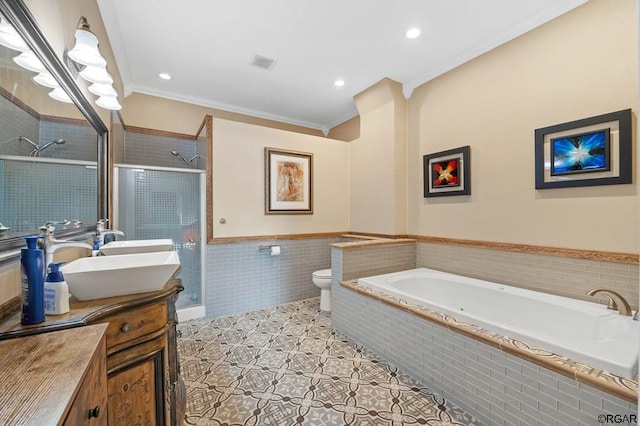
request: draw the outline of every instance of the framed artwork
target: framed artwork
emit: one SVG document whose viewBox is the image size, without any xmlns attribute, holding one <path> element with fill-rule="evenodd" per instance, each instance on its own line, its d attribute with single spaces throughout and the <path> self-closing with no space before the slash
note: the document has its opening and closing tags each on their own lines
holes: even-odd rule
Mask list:
<svg viewBox="0 0 640 426">
<path fill-rule="evenodd" d="M 423 156 L 424 184 L 424 197 L 450 196 L 457 195 L 471 195 L 470 168 L 470 145 L 458 148 L 426 155 Z"/>
<path fill-rule="evenodd" d="M 555 125 L 535 130 L 535 189 L 541 189 L 619 184 L 632 183 L 631 109 L 620 111 Z"/>
<path fill-rule="evenodd" d="M 313 154 L 309 153 L 282 150 L 268 147 L 265 150 L 265 214 L 313 214 Z"/>
</svg>

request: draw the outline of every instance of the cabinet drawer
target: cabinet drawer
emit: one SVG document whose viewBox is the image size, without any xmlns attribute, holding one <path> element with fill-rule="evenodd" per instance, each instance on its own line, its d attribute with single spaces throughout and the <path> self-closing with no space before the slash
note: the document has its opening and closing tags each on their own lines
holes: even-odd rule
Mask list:
<svg viewBox="0 0 640 426">
<path fill-rule="evenodd" d="M 108 322 L 107 335 L 107 353 L 111 353 L 113 349 L 127 342 L 143 337 L 161 329 L 167 325 L 167 309 L 166 302 L 162 302 L 143 306 L 102 318 L 99 322 Z"/>
</svg>

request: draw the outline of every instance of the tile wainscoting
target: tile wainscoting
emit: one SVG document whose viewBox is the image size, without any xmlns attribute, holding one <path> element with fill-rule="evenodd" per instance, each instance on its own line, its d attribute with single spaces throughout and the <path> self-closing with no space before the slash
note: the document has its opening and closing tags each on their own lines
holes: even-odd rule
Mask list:
<svg viewBox="0 0 640 426">
<path fill-rule="evenodd" d="M 544 264 L 549 270 L 539 274 L 555 284 L 563 277 L 561 268 L 567 268 L 566 276 L 582 276 L 584 280 L 571 280 L 587 286 L 592 284 L 612 288 L 615 283 L 635 292 L 637 301 L 637 265 L 623 264 L 473 248 L 464 248 L 439 244 L 408 242 L 397 246 L 332 247 L 333 282 L 332 287 L 332 321 L 333 327 L 376 353 L 489 425 L 518 424 L 556 424 L 585 425 L 598 424 L 598 415 L 635 415 L 638 406 L 620 398 L 474 339 L 373 298 L 341 286 L 341 282 L 368 275 L 373 275 L 418 267 L 427 267 L 535 289 L 534 285 L 522 282 L 526 276 L 530 280 Z M 608 276 L 612 279 L 595 284 Z M 573 292 L 577 298 L 580 289 Z"/>
<path fill-rule="evenodd" d="M 330 268 L 330 245 L 345 240 L 339 237 L 325 238 L 262 240 L 211 244 L 207 246 L 206 261 L 206 314 L 209 318 L 229 315 L 319 296 L 320 290 L 313 284 L 311 274 L 317 270 Z M 259 246 L 276 245 L 281 246 L 281 255 L 272 257 L 267 253 L 259 251 Z"/>
<path fill-rule="evenodd" d="M 416 267 L 424 267 L 518 287 L 594 302 L 603 302 L 604 299 L 590 297 L 585 293 L 594 288 L 607 288 L 620 293 L 629 303 L 633 309 L 638 309 L 640 278 L 638 264 L 620 263 L 600 260 L 580 259 L 535 253 L 526 253 L 464 246 L 418 242 Z"/>
</svg>

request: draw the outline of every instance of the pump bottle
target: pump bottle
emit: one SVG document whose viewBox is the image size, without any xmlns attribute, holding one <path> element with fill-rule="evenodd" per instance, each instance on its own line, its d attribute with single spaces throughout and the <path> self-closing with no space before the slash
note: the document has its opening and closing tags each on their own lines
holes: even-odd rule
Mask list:
<svg viewBox="0 0 640 426">
<path fill-rule="evenodd" d="M 22 301 L 21 324 L 26 325 L 37 324 L 45 321 L 44 306 L 44 276 L 45 272 L 43 251 L 37 247 L 38 236 L 30 236 L 25 238 L 28 247 L 21 249 Z"/>
<path fill-rule="evenodd" d="M 60 315 L 69 312 L 69 293 L 68 286 L 64 279 L 63 275 L 59 268 L 66 262 L 59 262 L 55 263 L 50 263 L 49 266 L 50 271 L 45 281 L 44 288 L 45 314 L 48 315 Z"/>
</svg>

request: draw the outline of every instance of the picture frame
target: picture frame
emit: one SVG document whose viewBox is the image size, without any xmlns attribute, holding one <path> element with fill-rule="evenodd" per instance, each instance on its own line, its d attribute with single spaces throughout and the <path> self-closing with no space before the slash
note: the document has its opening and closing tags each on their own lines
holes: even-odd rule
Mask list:
<svg viewBox="0 0 640 426">
<path fill-rule="evenodd" d="M 424 197 L 439 197 L 444 196 L 467 195 L 471 195 L 471 187 L 470 146 L 459 147 L 459 148 L 428 154 L 423 156 L 423 169 Z"/>
<path fill-rule="evenodd" d="M 265 215 L 288 214 L 313 214 L 313 154 L 309 153 L 265 147 Z"/>
<path fill-rule="evenodd" d="M 542 189 L 624 184 L 632 183 L 632 109 L 627 109 L 542 128 L 535 130 L 535 189 Z"/>
</svg>

